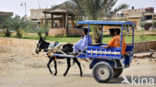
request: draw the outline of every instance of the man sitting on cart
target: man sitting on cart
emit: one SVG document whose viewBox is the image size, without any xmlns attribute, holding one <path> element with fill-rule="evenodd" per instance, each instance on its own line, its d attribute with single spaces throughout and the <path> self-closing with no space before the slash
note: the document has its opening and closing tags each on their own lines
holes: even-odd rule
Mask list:
<svg viewBox="0 0 156 87">
<path fill-rule="evenodd" d="M 114 30 L 114 34 L 115 36 L 108 42 L 108 46 L 101 46 L 106 48 L 113 47 L 120 47 L 120 42 L 121 38 L 120 34 L 120 30 L 121 29 L 117 28 Z M 126 46 L 127 46 L 125 42 L 125 40 L 123 36 L 122 38 L 122 50 L 121 51 L 122 55 L 125 55 Z"/>
<path fill-rule="evenodd" d="M 88 29 L 86 28 L 84 28 L 83 33 L 82 31 L 83 37 L 80 39 L 82 40 L 80 40 L 73 45 L 73 53 L 70 54 L 75 55 L 77 55 L 79 52 L 84 51 L 84 50 L 87 46 L 92 44 L 92 38 L 88 35 L 89 33 L 88 34 Z"/>
<path fill-rule="evenodd" d="M 110 28 L 109 31 L 111 36 L 114 37 L 115 35 L 115 29 L 114 28 Z"/>
</svg>

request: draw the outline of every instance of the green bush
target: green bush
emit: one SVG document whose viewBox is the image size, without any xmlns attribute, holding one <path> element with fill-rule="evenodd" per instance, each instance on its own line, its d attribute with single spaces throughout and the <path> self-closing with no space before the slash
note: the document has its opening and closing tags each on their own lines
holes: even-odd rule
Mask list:
<svg viewBox="0 0 156 87">
<path fill-rule="evenodd" d="M 37 29 L 37 33 L 39 37 L 41 37 L 45 36 L 45 38 L 48 34 L 46 33 L 49 31 L 49 27 L 47 26 L 41 26 L 41 27 Z"/>
<path fill-rule="evenodd" d="M 6 37 L 10 37 L 11 36 L 11 32 L 12 28 L 10 26 L 11 17 L 0 17 L 0 29 L 1 27 L 3 32 Z"/>
<path fill-rule="evenodd" d="M 139 25 L 142 29 L 141 28 L 141 33 L 140 38 L 143 40 L 147 39 L 146 38 L 144 34 L 144 30 L 145 22 L 140 22 Z"/>
</svg>

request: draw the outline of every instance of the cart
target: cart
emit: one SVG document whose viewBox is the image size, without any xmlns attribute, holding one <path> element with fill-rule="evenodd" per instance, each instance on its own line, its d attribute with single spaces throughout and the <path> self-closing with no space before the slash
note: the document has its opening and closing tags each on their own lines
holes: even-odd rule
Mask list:
<svg viewBox="0 0 156 87">
<path fill-rule="evenodd" d="M 128 55 L 127 56 L 123 56 L 121 53 L 121 49 L 122 45 L 123 44 L 120 44 L 120 47 L 111 47 L 107 49 L 103 47 L 100 46 L 103 45 L 108 45 L 106 44 L 102 44 L 102 43 L 95 45 L 88 46 L 85 51 L 82 52 L 77 55 L 76 58 L 88 58 L 92 60 L 92 61 L 89 67 L 90 69 L 94 69 L 92 71 L 93 77 L 94 77 L 96 81 L 101 82 L 107 82 L 111 80 L 112 78 L 116 78 L 120 76 L 122 74 L 123 70 L 124 69 L 129 67 L 131 62 L 133 58 L 134 40 L 134 30 L 135 24 L 133 22 L 127 21 L 102 21 L 88 20 L 86 21 L 78 21 L 78 23 L 76 24 L 87 25 L 88 27 L 88 31 L 90 25 L 100 25 L 101 27 L 106 26 L 121 26 L 121 38 L 123 35 L 123 30 L 125 29 L 124 26 L 130 26 L 132 29 L 132 43 L 131 45 L 127 45 L 126 52 Z M 52 56 L 72 57 L 74 56 L 68 55 L 64 55 L 56 54 Z M 122 37 L 120 42 L 121 43 L 123 43 L 122 42 Z M 101 39 L 103 36 L 104 35 L 101 35 Z M 102 29 L 101 32 L 103 32 Z"/>
</svg>

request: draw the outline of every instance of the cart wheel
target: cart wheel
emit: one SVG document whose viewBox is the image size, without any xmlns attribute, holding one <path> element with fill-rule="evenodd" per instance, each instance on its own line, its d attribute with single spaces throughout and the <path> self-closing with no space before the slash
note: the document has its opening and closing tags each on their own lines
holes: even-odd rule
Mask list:
<svg viewBox="0 0 156 87">
<path fill-rule="evenodd" d="M 114 69 L 114 78 L 117 78 L 122 74 L 123 70 L 124 69 Z"/>
<path fill-rule="evenodd" d="M 109 63 L 105 62 L 100 62 L 96 64 L 93 69 L 93 73 L 92 71 L 94 79 L 99 82 L 107 82 L 114 76 L 114 72 L 112 67 Z"/>
</svg>

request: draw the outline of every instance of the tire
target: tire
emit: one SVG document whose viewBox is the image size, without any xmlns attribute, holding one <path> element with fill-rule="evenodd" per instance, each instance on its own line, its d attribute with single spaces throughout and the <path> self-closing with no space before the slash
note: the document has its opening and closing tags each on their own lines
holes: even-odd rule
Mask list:
<svg viewBox="0 0 156 87">
<path fill-rule="evenodd" d="M 123 70 L 124 69 L 114 69 L 114 78 L 117 78 L 122 74 Z"/>
<path fill-rule="evenodd" d="M 114 71 L 112 67 L 109 63 L 105 62 L 100 62 L 96 64 L 93 68 L 93 69 L 92 73 L 95 80 L 101 83 L 104 83 L 110 81 L 114 75 Z"/>
</svg>

